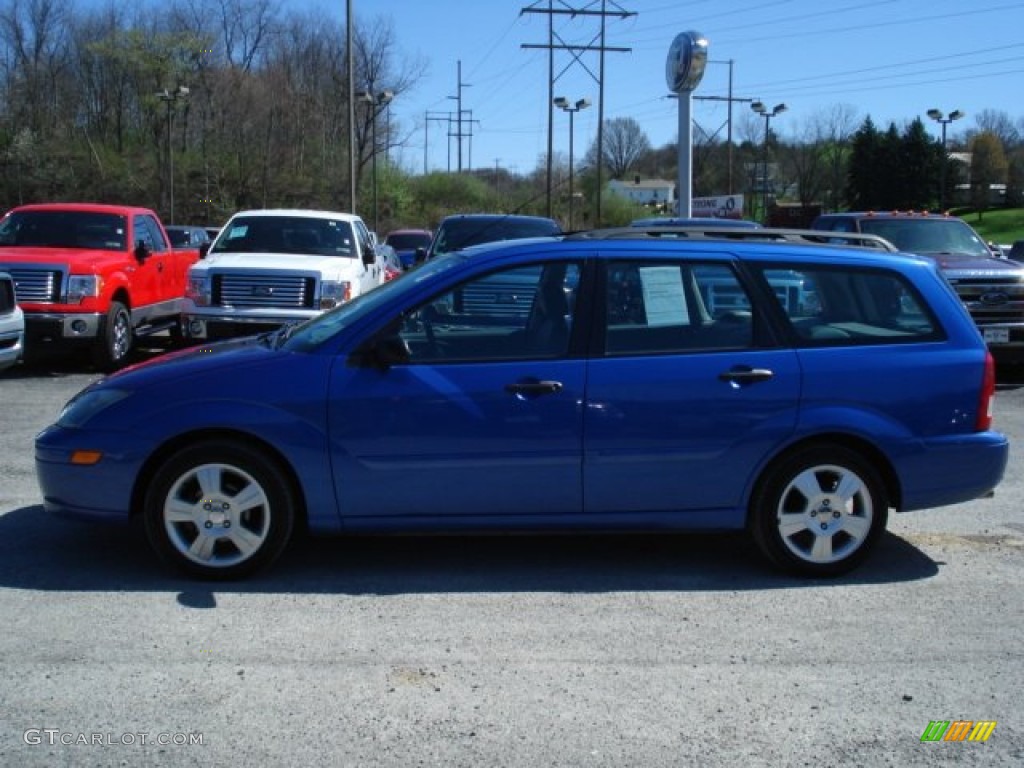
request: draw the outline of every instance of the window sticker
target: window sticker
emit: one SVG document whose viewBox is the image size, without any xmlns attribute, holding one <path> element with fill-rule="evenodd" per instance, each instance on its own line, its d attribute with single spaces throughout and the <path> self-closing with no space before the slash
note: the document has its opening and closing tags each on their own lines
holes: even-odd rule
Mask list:
<svg viewBox="0 0 1024 768">
<path fill-rule="evenodd" d="M 648 327 L 690 324 L 685 300 L 681 273 L 678 267 L 666 266 L 642 267 L 639 272 Z"/>
</svg>

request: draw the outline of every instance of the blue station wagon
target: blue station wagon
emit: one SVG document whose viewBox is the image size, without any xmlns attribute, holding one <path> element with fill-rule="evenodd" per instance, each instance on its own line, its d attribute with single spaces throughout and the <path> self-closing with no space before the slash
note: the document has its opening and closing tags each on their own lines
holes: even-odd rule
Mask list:
<svg viewBox="0 0 1024 768">
<path fill-rule="evenodd" d="M 166 561 L 197 577 L 241 577 L 275 560 L 299 526 L 321 533 L 392 532 L 747 530 L 768 560 L 786 571 L 812 576 L 841 574 L 861 562 L 884 530 L 888 513 L 964 502 L 990 493 L 1004 476 L 1008 439 L 992 428 L 994 365 L 974 324 L 934 263 L 923 258 L 786 237 L 769 242 L 770 229 L 722 239 L 661 236 L 631 229 L 483 246 L 430 260 L 406 276 L 309 321 L 264 335 L 178 351 L 111 375 L 80 392 L 36 439 L 36 467 L 46 510 L 69 516 L 121 520 L 140 515 L 150 544 Z"/>
</svg>

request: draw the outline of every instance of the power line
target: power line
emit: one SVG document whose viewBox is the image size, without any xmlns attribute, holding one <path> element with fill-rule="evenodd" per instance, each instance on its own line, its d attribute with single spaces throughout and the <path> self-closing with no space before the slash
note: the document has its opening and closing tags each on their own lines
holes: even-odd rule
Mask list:
<svg viewBox="0 0 1024 768">
<path fill-rule="evenodd" d="M 552 169 L 554 102 L 554 83 L 565 71 L 556 76 L 554 72 L 554 54 L 555 50 L 568 51 L 572 58 L 570 65 L 577 64 L 583 67 L 598 84 L 597 170 L 597 192 L 595 204 L 595 226 L 601 226 L 601 159 L 603 151 L 605 52 L 630 52 L 630 48 L 606 46 L 606 22 L 608 17 L 626 18 L 637 16 L 635 12 L 625 11 L 615 0 L 600 0 L 600 10 L 591 10 L 595 2 L 581 8 L 573 8 L 563 0 L 559 0 L 559 7 L 555 7 L 555 0 L 547 0 L 547 8 L 539 8 L 537 2 L 522 9 L 521 13 L 545 14 L 548 18 L 548 40 L 546 44 L 522 44 L 523 49 L 538 49 L 547 50 L 549 63 L 547 104 L 548 126 L 546 161 L 546 191 L 547 215 L 552 217 Z M 594 39 L 598 44 L 575 45 L 567 43 L 554 32 L 553 21 L 555 16 L 596 17 L 600 19 L 600 29 Z M 582 55 L 589 52 L 597 52 L 599 56 L 599 73 L 595 76 L 582 60 Z M 608 10 L 609 2 L 616 10 Z"/>
</svg>

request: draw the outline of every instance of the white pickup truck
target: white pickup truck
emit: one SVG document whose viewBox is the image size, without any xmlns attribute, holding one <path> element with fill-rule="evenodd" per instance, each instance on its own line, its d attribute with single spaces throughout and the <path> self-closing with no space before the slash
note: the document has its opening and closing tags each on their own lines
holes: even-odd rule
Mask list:
<svg viewBox="0 0 1024 768">
<path fill-rule="evenodd" d="M 189 269 L 183 324 L 186 335 L 193 340 L 213 340 L 255 334 L 306 319 L 360 295 L 385 282 L 384 255 L 361 218 L 353 214 L 297 209 L 269 209 L 240 211 L 229 220 L 202 258 Z"/>
</svg>

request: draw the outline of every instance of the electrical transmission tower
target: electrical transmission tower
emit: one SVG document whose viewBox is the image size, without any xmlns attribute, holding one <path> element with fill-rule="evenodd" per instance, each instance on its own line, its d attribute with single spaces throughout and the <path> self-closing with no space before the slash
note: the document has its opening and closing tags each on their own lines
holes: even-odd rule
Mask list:
<svg viewBox="0 0 1024 768">
<path fill-rule="evenodd" d="M 552 171 L 554 100 L 554 87 L 556 80 L 574 64 L 582 66 L 598 84 L 597 181 L 597 197 L 595 207 L 595 226 L 599 226 L 601 219 L 601 203 L 603 143 L 605 52 L 630 52 L 630 48 L 606 46 L 606 34 L 607 18 L 612 17 L 623 19 L 637 14 L 626 11 L 614 0 L 600 0 L 600 10 L 594 9 L 596 2 L 591 2 L 582 8 L 572 7 L 564 0 L 549 0 L 538 0 L 533 4 L 521 9 L 521 13 L 532 13 L 548 15 L 548 41 L 544 44 L 522 44 L 524 49 L 543 49 L 548 51 L 548 123 L 546 177 L 547 215 L 552 217 Z M 588 45 L 577 45 L 566 43 L 554 30 L 554 20 L 555 16 L 586 17 L 598 17 L 600 21 L 599 31 Z M 572 60 L 557 76 L 554 71 L 554 54 L 556 50 L 569 51 Z M 583 60 L 583 54 L 595 51 L 599 53 L 599 67 L 596 76 Z"/>
</svg>

